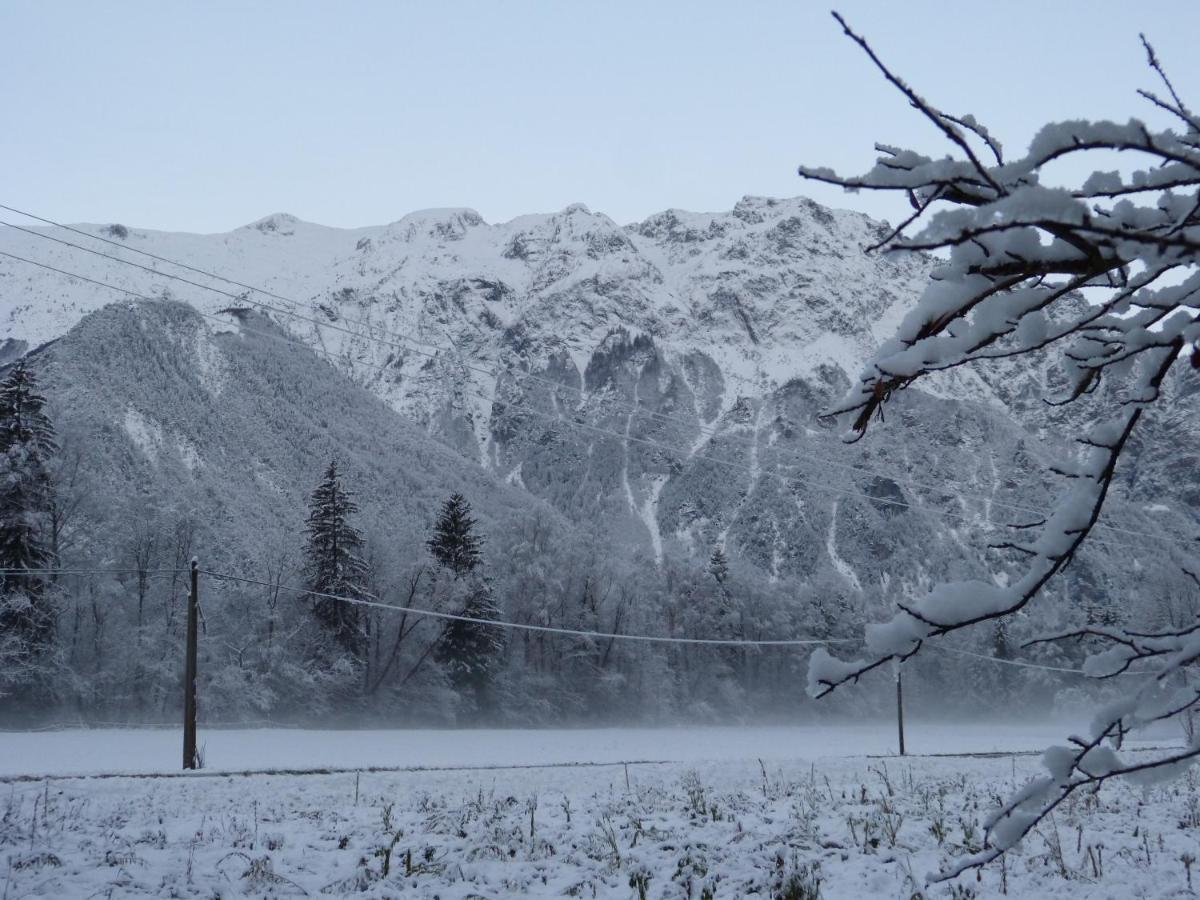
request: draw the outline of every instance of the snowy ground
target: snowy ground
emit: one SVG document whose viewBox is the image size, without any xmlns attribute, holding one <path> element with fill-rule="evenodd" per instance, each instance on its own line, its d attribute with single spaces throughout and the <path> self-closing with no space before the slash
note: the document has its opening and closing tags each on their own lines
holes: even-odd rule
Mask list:
<svg viewBox="0 0 1200 900">
<path fill-rule="evenodd" d="M 896 752 L 896 725 L 887 721 L 860 725 L 831 724 L 784 727 L 720 727 L 509 730 L 383 730 L 201 729 L 199 739 L 206 770 L 224 772 L 312 769 L 479 767 L 641 761 L 689 763 L 719 761 L 818 759 L 828 757 L 892 755 Z M 161 773 L 179 770 L 181 739 L 179 729 L 147 729 L 75 729 L 40 732 L 0 732 L 0 777 L 108 773 Z M 1061 741 L 1070 730 L 1059 724 L 935 724 L 910 721 L 906 733 L 907 749 L 911 754 L 1032 752 Z M 1153 746 L 1178 740 L 1178 731 L 1168 728 L 1147 738 Z M 1086 730 L 1081 722 L 1073 730 Z"/>
<path fill-rule="evenodd" d="M 509 896 L 911 898 L 929 873 L 978 842 L 980 818 L 1038 765 L 1034 756 L 871 758 L 862 754 L 890 750 L 890 728 L 812 729 L 694 729 L 515 732 L 207 732 L 211 764 L 229 769 L 337 766 L 548 764 L 542 767 L 247 776 L 205 772 L 170 778 L 87 778 L 66 774 L 38 780 L 9 780 L 0 794 L 0 857 L 5 897 L 335 896 L 456 898 Z M 959 884 L 925 889 L 924 897 L 999 897 L 1007 878 L 1008 896 L 1072 898 L 1189 897 L 1186 859 L 1200 857 L 1200 784 L 1192 777 L 1144 793 L 1118 784 L 1068 803 L 1005 864 Z M 7 774 L 174 768 L 179 734 L 168 731 L 72 732 L 0 735 L 0 760 Z M 1003 731 L 916 725 L 909 744 L 924 752 L 999 750 Z M 1005 750 L 1041 747 L 1058 737 L 1054 730 L 1029 727 L 1014 733 Z M 820 881 L 819 896 L 801 889 Z M 671 760 L 623 764 L 622 759 Z"/>
</svg>

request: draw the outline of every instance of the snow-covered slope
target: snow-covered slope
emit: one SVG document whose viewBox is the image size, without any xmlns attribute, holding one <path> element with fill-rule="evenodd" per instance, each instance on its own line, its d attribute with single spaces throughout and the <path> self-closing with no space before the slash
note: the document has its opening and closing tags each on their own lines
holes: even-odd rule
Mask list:
<svg viewBox="0 0 1200 900">
<path fill-rule="evenodd" d="M 307 499 L 323 468 L 333 458 L 360 497 L 361 517 L 381 545 L 416 557 L 439 504 L 455 490 L 470 494 L 482 527 L 499 531 L 515 520 L 551 512 L 526 493 L 503 485 L 325 364 L 257 313 L 237 312 L 206 321 L 184 304 L 139 302 L 110 306 L 87 316 L 65 336 L 45 346 L 33 356 L 80 496 L 77 554 L 86 560 L 104 560 L 123 552 L 121 534 L 152 523 L 166 532 L 175 518 L 192 520 L 207 565 L 260 564 L 280 547 L 292 552 L 303 533 Z"/>
</svg>

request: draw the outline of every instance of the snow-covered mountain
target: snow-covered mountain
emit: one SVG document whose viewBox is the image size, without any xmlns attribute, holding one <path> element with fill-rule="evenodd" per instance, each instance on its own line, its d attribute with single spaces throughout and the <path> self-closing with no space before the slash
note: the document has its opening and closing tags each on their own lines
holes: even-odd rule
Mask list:
<svg viewBox="0 0 1200 900">
<path fill-rule="evenodd" d="M 306 496 L 333 454 L 359 496 L 381 596 L 403 600 L 409 574 L 421 569 L 432 510 L 453 490 L 468 494 L 489 537 L 488 565 L 505 619 L 562 627 L 692 636 L 853 636 L 893 603 L 946 578 L 1012 578 L 1021 561 L 988 548 L 1050 506 L 1060 486 L 1047 467 L 1070 449 L 1064 437 L 1087 408 L 1055 413 L 1039 400 L 1055 372 L 1016 366 L 960 374 L 893 400 L 885 423 L 851 446 L 818 414 L 841 394 L 929 277 L 930 261 L 862 254 L 883 226 L 803 200 L 746 199 L 728 214 L 667 212 L 626 228 L 580 207 L 492 226 L 465 209 L 418 213 L 384 227 L 342 231 L 276 215 L 226 235 L 164 234 L 111 225 L 39 232 L 165 271 L 166 263 L 128 252 L 135 248 L 194 267 L 174 272 L 217 293 L 29 234 L 0 231 L 0 250 L 82 276 L 74 279 L 0 257 L 0 353 L 34 356 L 83 498 L 73 554 L 90 563 L 121 564 L 150 540 L 161 554 L 192 552 L 251 576 L 297 578 Z M 1103 516 L 1124 531 L 1099 530 L 1031 613 L 970 637 L 975 649 L 1002 653 L 1027 634 L 1081 621 L 1175 621 L 1190 587 L 1175 558 L 1178 541 L 1194 532 L 1200 483 L 1189 455 L 1166 451 L 1195 419 L 1196 385 L 1186 377 L 1167 386 L 1179 403 L 1150 421 Z M 506 656 L 507 715 L 527 722 L 622 711 L 779 709 L 797 703 L 800 656 L 709 658 L 590 645 L 565 653 L 525 638 Z M 231 717 L 303 703 L 292 688 L 235 651 L 210 693 Z M 914 664 L 914 676 L 958 688 L 960 703 L 1018 684 L 1005 673 L 936 655 Z M 251 620 L 261 597 L 224 586 L 215 592 L 214 625 L 270 647 Z M 97 662 L 121 644 L 100 620 L 86 627 L 87 595 L 71 593 L 72 641 L 93 640 Z M 434 671 L 420 707 L 404 714 L 445 715 Z M 124 583 L 106 587 L 128 623 L 140 621 Z M 142 676 L 109 666 L 105 674 L 114 697 Z M 715 580 L 708 564 L 718 546 L 728 559 L 729 579 Z M 173 303 L 118 297 L 94 280 Z"/>
<path fill-rule="evenodd" d="M 822 362 L 857 365 L 924 280 L 923 265 L 864 256 L 860 248 L 878 237 L 880 225 L 859 214 L 827 209 L 807 200 L 744 199 L 730 213 L 700 214 L 671 210 L 625 228 L 579 204 L 555 214 L 526 216 L 489 226 L 472 210 L 427 210 L 385 226 L 346 230 L 322 227 L 280 213 L 219 236 L 144 231 L 119 225 L 79 226 L 83 230 L 292 298 L 296 311 L 340 322 L 366 322 L 371 328 L 440 346 L 453 343 L 479 363 L 505 353 L 534 353 L 564 347 L 586 355 L 618 327 L 652 335 L 662 347 L 685 352 L 702 347 L 728 375 L 750 379 L 756 386 L 812 371 Z M 0 260 L 5 295 L 0 335 L 36 344 L 64 332 L 86 311 L 113 301 L 114 293 L 80 281 L 65 287 L 61 276 Z M 225 298 L 10 229 L 0 237 L 2 248 L 134 291 L 157 294 L 163 289 L 206 310 L 230 305 Z M 36 230 L 239 293 L 240 289 L 50 228 Z M 342 351 L 345 337 L 325 330 L 321 342 Z"/>
<path fill-rule="evenodd" d="M 668 555 L 702 559 L 718 544 L 776 578 L 826 575 L 851 592 L 888 578 L 886 560 L 898 549 L 894 518 L 917 505 L 903 539 L 962 542 L 962 560 L 977 554 L 988 526 L 1018 520 L 1049 501 L 1048 486 L 1035 475 L 1050 454 L 1008 404 L 1037 373 L 1008 373 L 995 390 L 973 372 L 945 381 L 938 394 L 916 394 L 896 407 L 896 420 L 848 449 L 816 415 L 851 379 L 925 284 L 931 264 L 920 257 L 891 258 L 862 252 L 885 227 L 857 213 L 828 209 L 805 199 L 745 198 L 728 213 L 665 212 L 624 228 L 580 205 L 491 226 L 470 209 L 430 210 L 378 227 L 340 231 L 277 214 L 222 235 L 168 234 L 117 225 L 79 227 L 120 244 L 120 248 L 50 228 L 45 233 L 220 289 L 215 293 L 18 231 L 0 233 L 0 248 L 134 292 L 183 300 L 205 313 L 260 303 L 276 308 L 275 320 L 431 434 L 508 483 L 607 533 L 620 545 L 660 562 Z M 0 257 L 0 334 L 9 355 L 60 335 L 86 312 L 114 300 L 111 290 Z M 261 294 L 122 250 L 131 247 L 269 291 Z M 904 578 L 930 578 L 951 562 L 943 557 L 905 566 Z"/>
</svg>

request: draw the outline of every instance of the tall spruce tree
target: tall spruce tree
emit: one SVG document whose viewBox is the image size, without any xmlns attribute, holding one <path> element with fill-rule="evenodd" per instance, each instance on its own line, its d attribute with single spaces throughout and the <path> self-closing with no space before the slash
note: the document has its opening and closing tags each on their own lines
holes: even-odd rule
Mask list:
<svg viewBox="0 0 1200 900">
<path fill-rule="evenodd" d="M 434 529 L 434 535 L 427 543 L 429 550 L 440 566 L 453 573 L 456 579 L 464 578 L 475 570 L 481 561 L 483 538 L 475 533 L 476 520 L 471 516 L 470 506 L 461 493 L 455 493 L 444 503 Z"/>
<path fill-rule="evenodd" d="M 708 571 L 720 586 L 729 578 L 729 566 L 727 554 L 724 549 L 720 544 L 714 545 L 710 555 Z"/>
<path fill-rule="evenodd" d="M 44 569 L 53 564 L 51 525 L 54 498 L 49 466 L 58 447 L 54 428 L 44 409 L 46 400 L 38 391 L 36 377 L 24 360 L 17 362 L 0 384 L 0 569 L 7 570 L 0 573 L 0 635 L 7 641 L 9 652 L 37 654 L 47 649 L 52 642 L 55 623 L 54 609 L 48 594 L 48 580 L 44 574 L 7 571 L 15 569 Z"/>
<path fill-rule="evenodd" d="M 351 524 L 350 518 L 359 511 L 350 491 L 344 489 L 335 459 L 330 462 L 320 483 L 311 495 L 306 529 L 308 536 L 305 558 L 306 581 L 310 590 L 339 597 L 366 597 L 369 569 L 361 555 L 364 543 L 361 533 Z M 316 597 L 312 607 L 314 616 L 326 634 L 333 638 L 337 646 L 351 655 L 356 662 L 364 660 L 367 647 L 365 617 L 359 605 L 325 597 Z"/>
<path fill-rule="evenodd" d="M 501 618 L 489 582 L 483 575 L 481 567 L 484 538 L 476 532 L 469 504 L 461 494 L 455 493 L 444 504 L 427 545 L 439 568 L 451 574 L 453 581 L 452 594 L 455 614 L 481 621 L 496 621 Z M 456 690 L 473 700 L 478 708 L 487 705 L 487 693 L 503 647 L 502 630 L 481 623 L 452 620 L 447 624 L 436 647 L 435 658 L 446 670 Z"/>
</svg>

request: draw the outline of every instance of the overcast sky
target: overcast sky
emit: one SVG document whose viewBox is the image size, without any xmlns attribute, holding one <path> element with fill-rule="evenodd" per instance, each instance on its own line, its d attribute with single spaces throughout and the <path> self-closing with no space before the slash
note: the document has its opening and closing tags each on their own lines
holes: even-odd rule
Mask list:
<svg viewBox="0 0 1200 900">
<path fill-rule="evenodd" d="M 492 222 L 581 202 L 625 224 L 669 207 L 726 210 L 744 194 L 797 195 L 894 219 L 903 210 L 888 197 L 852 195 L 799 182 L 794 169 L 802 162 L 856 172 L 870 167 L 875 140 L 943 153 L 936 134 L 890 87 L 830 18 L 826 5 L 803 2 L 426 2 L 54 2 L 7 0 L 0 4 L 0 165 L 0 201 L 58 218 L 190 231 L 224 231 L 277 211 L 337 226 L 380 224 L 425 207 L 470 206 Z M 948 112 L 976 114 L 1015 152 L 1046 120 L 1083 117 L 1124 119 L 1146 112 L 1134 89 L 1155 87 L 1136 36 L 1145 30 L 1186 98 L 1200 107 L 1200 2 L 1106 2 L 876 3 L 853 1 L 837 6 L 895 70 Z"/>
</svg>

